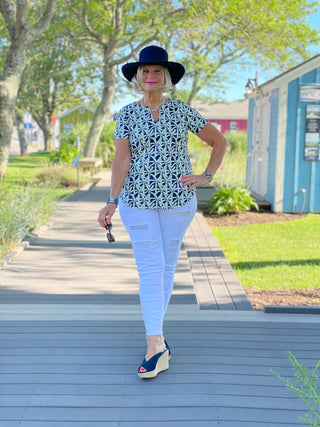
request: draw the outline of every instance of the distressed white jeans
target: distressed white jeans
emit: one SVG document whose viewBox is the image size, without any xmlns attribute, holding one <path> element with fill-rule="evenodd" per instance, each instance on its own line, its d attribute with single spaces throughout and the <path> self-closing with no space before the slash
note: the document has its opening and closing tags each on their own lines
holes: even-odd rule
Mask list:
<svg viewBox="0 0 320 427">
<path fill-rule="evenodd" d="M 119 205 L 120 216 L 129 234 L 133 248 L 140 281 L 140 298 L 146 331 L 146 335 L 161 335 L 163 331 L 163 320 L 172 292 L 174 281 L 174 275 L 183 237 L 195 214 L 197 206 L 196 195 L 187 204 L 179 208 L 154 210 L 146 209 L 137 209 L 129 207 L 120 200 Z"/>
</svg>

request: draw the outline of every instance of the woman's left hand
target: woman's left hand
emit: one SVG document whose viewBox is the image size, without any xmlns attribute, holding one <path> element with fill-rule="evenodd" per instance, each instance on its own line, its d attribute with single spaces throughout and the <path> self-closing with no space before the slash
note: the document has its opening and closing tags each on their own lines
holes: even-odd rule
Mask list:
<svg viewBox="0 0 320 427">
<path fill-rule="evenodd" d="M 191 174 L 193 175 L 186 175 L 182 176 L 181 181 L 180 181 L 183 186 L 187 186 L 190 191 L 198 186 L 202 186 L 207 185 L 209 184 L 209 180 L 203 175 L 195 175 Z"/>
</svg>

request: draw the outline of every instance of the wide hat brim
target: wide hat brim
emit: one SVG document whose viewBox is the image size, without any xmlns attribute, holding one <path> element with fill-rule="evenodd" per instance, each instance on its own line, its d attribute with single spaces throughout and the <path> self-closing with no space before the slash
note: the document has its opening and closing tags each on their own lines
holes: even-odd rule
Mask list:
<svg viewBox="0 0 320 427">
<path fill-rule="evenodd" d="M 149 62 L 142 62 L 128 63 L 122 66 L 122 72 L 125 78 L 130 82 L 137 72 L 138 67 L 141 65 L 160 65 L 167 68 L 170 74 L 172 82 L 175 86 L 182 78 L 185 73 L 185 69 L 183 65 L 179 63 L 171 62 L 170 61 L 164 62 L 156 61 L 158 62 L 153 62 L 147 61 Z"/>
<path fill-rule="evenodd" d="M 176 62 L 168 61 L 168 54 L 166 50 L 158 46 L 148 46 L 141 50 L 139 57 L 139 61 L 125 64 L 122 68 L 122 72 L 125 78 L 130 82 L 137 72 L 138 67 L 141 65 L 160 65 L 167 68 L 170 74 L 172 82 L 175 86 L 181 79 L 185 73 L 185 69 L 183 65 Z"/>
</svg>

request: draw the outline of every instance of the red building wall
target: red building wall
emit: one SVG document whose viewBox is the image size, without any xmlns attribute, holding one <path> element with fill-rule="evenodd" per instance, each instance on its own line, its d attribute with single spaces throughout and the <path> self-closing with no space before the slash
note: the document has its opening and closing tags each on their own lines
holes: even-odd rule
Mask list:
<svg viewBox="0 0 320 427">
<path fill-rule="evenodd" d="M 247 119 L 209 119 L 208 121 L 216 125 L 223 134 L 231 130 L 240 131 L 247 131 Z"/>
</svg>

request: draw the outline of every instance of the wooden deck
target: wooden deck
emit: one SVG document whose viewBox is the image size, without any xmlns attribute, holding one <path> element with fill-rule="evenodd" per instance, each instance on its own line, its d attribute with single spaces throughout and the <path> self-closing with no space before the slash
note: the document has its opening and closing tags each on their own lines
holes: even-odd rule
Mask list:
<svg viewBox="0 0 320 427">
<path fill-rule="evenodd" d="M 79 192 L 71 201 L 62 203 L 50 229 L 0 272 L 0 427 L 70 427 L 135 426 L 158 427 L 162 426 L 285 427 L 302 426 L 299 418 L 307 409 L 270 370 L 292 379 L 294 375 L 286 351 L 291 351 L 305 366 L 314 367 L 320 357 L 320 315 L 276 314 L 257 312 L 248 307 L 240 308 L 242 297 L 237 287 L 229 286 L 226 279 L 228 268 L 215 268 L 223 264 L 223 254 L 210 241 L 198 215 L 186 237 L 177 269 L 175 290 L 166 315 L 165 336 L 172 350 L 170 369 L 151 380 L 141 380 L 135 373 L 145 353 L 145 338 L 138 293 L 138 280 L 129 240 L 118 216 L 114 220 L 115 245 L 107 245 L 104 233 L 95 224 L 98 209 L 105 198 L 105 181 L 87 191 Z M 202 294 L 206 298 L 203 307 L 211 309 L 200 310 Z M 216 291 L 214 283 L 225 290 Z M 213 273 L 220 270 L 220 278 Z"/>
<path fill-rule="evenodd" d="M 139 313 L 131 307 L 83 306 L 76 310 L 56 310 L 51 315 L 45 310 L 43 321 L 38 310 L 34 310 L 36 320 L 20 311 L 19 320 L 2 320 L 0 331 L 1 346 L 0 351 L 1 370 L 0 379 L 0 427 L 25 426 L 117 426 L 201 426 L 250 427 L 263 426 L 284 427 L 301 425 L 299 418 L 305 411 L 304 405 L 270 372 L 271 367 L 283 376 L 293 378 L 293 371 L 289 365 L 286 351 L 290 350 L 308 367 L 315 367 L 320 351 L 319 322 L 314 319 L 283 316 L 269 320 L 263 313 L 226 312 L 233 315 L 229 320 L 225 312 L 203 311 L 200 316 L 185 306 L 171 306 L 166 323 L 166 337 L 172 348 L 173 353 L 169 370 L 152 380 L 141 380 L 136 376 L 137 363 L 143 356 L 145 348 L 144 331 Z"/>
</svg>

